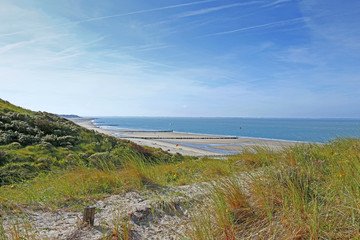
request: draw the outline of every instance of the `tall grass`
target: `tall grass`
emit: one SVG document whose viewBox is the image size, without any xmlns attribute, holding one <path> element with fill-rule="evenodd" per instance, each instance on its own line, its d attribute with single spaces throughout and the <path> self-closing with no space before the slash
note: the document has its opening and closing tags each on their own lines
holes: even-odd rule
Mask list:
<svg viewBox="0 0 360 240">
<path fill-rule="evenodd" d="M 265 148 L 257 148 L 223 160 L 183 158 L 175 161 L 156 159 L 150 161 L 140 154 L 129 153 L 120 157 L 115 161 L 112 156 L 109 162 L 106 153 L 93 156 L 89 165 L 78 165 L 70 169 L 41 174 L 32 181 L 0 187 L 0 203 L 3 209 L 13 212 L 21 206 L 55 209 L 67 207 L 77 209 L 112 194 L 120 194 L 126 191 L 147 189 L 156 190 L 163 187 L 195 183 L 193 182 L 216 180 L 210 188 L 210 194 L 193 218 L 188 235 L 189 239 L 355 239 L 360 237 L 360 139 L 338 139 L 325 144 L 302 144 L 276 152 Z M 126 219 L 118 218 L 119 222 L 114 223 L 116 236 L 127 239 L 131 230 Z M 0 237 L 4 236 L 4 229 L 0 225 Z M 14 234 L 18 232 L 15 227 Z"/>
<path fill-rule="evenodd" d="M 132 239 L 131 234 L 132 229 L 131 229 L 129 216 L 126 216 L 124 217 L 119 209 L 114 209 L 113 214 L 112 230 L 111 233 L 106 239 L 130 240 Z"/>
<path fill-rule="evenodd" d="M 154 190 L 165 186 L 189 184 L 201 181 L 206 181 L 233 174 L 237 170 L 232 161 L 221 161 L 209 159 L 205 159 L 183 158 L 184 161 L 172 162 L 162 161 L 150 162 L 142 155 L 129 154 L 123 157 L 118 162 L 106 161 L 106 158 L 93 159 L 97 167 L 88 167 L 83 165 L 79 165 L 65 170 L 59 170 L 41 174 L 36 178 L 27 182 L 4 186 L 0 187 L 0 205 L 9 209 L 15 209 L 21 206 L 29 206 L 33 208 L 46 208 L 54 210 L 65 207 L 73 209 L 80 209 L 83 205 L 91 204 L 98 199 L 114 194 L 120 194 L 130 190 L 139 190 L 148 188 Z"/>
<path fill-rule="evenodd" d="M 204 212 L 198 219 L 194 218 L 193 227 L 189 234 L 190 238 L 195 239 L 251 239 L 255 236 L 261 239 L 356 239 L 360 238 L 360 139 L 338 139 L 325 144 L 304 144 L 289 148 L 281 152 L 272 152 L 268 149 L 258 149 L 254 152 L 246 152 L 232 157 L 248 168 L 248 179 L 245 184 L 239 185 L 237 180 L 233 179 L 222 180 L 213 186 L 210 201 L 210 206 L 207 211 L 205 219 L 211 219 L 211 227 L 205 227 L 198 222 L 203 222 Z M 211 229 L 211 235 L 205 229 Z"/>
<path fill-rule="evenodd" d="M 40 237 L 37 230 L 30 222 L 23 218 L 14 218 L 10 217 L 5 228 L 4 225 L 3 221 L 0 217 L 0 240 L 32 240 L 45 239 Z"/>
</svg>

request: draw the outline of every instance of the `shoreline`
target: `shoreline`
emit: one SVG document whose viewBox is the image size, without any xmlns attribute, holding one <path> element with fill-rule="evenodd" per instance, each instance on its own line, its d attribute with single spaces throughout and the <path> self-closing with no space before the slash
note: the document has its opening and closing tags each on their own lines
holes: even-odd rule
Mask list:
<svg viewBox="0 0 360 240">
<path fill-rule="evenodd" d="M 171 153 L 178 153 L 185 155 L 203 157 L 207 156 L 216 157 L 222 157 L 235 154 L 247 149 L 259 147 L 265 147 L 274 150 L 280 150 L 286 147 L 292 146 L 301 142 L 260 138 L 240 137 L 206 134 L 184 133 L 168 131 L 154 131 L 146 130 L 146 131 L 131 129 L 120 129 L 116 130 L 112 129 L 105 129 L 98 126 L 93 123 L 94 118 L 69 118 L 69 120 L 85 128 L 133 142 L 139 145 L 152 147 L 156 148 L 160 148 Z"/>
<path fill-rule="evenodd" d="M 93 125 L 98 128 L 105 130 L 120 132 L 170 132 L 182 134 L 196 135 L 209 136 L 217 136 L 233 138 L 242 139 L 251 139 L 258 140 L 275 141 L 289 143 L 294 143 L 305 144 L 309 143 L 320 144 L 326 143 L 324 142 L 311 141 L 299 140 L 294 140 L 284 139 L 272 138 L 260 137 L 244 136 L 226 135 L 222 135 L 207 133 L 185 132 L 180 132 L 172 130 L 156 130 L 137 128 L 132 129 L 128 128 L 121 128 L 116 125 L 107 125 L 103 124 L 97 125 L 92 122 Z M 84 117 L 84 119 L 89 119 L 94 120 L 97 118 L 88 118 Z M 102 128 L 102 127 L 106 127 L 107 128 Z"/>
</svg>

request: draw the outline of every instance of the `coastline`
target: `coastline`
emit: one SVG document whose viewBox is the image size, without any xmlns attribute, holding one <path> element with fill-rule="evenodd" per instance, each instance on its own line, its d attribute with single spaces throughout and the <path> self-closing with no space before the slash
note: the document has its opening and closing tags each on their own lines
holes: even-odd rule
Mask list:
<svg viewBox="0 0 360 240">
<path fill-rule="evenodd" d="M 259 147 L 265 147 L 274 150 L 279 150 L 300 143 L 298 142 L 258 138 L 236 137 L 216 135 L 185 133 L 176 132 L 156 131 L 145 131 L 130 129 L 125 129 L 113 130 L 101 128 L 94 124 L 91 118 L 68 118 L 72 121 L 82 127 L 119 138 L 129 140 L 139 145 L 152 147 L 156 148 L 160 148 L 171 153 L 179 153 L 183 155 L 197 156 L 201 157 L 206 156 L 220 157 L 237 153 L 247 149 Z"/>
</svg>

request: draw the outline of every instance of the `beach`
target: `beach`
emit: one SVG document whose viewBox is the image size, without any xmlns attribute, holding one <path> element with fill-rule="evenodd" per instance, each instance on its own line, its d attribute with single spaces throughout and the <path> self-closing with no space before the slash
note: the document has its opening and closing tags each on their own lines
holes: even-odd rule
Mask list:
<svg viewBox="0 0 360 240">
<path fill-rule="evenodd" d="M 274 150 L 279 150 L 297 144 L 297 142 L 255 138 L 239 138 L 230 136 L 212 135 L 200 134 L 184 133 L 168 131 L 144 131 L 128 129 L 111 130 L 98 127 L 91 121 L 94 119 L 86 118 L 71 118 L 70 120 L 79 125 L 88 129 L 119 138 L 129 140 L 139 145 L 152 147 L 156 148 L 160 148 L 171 153 L 179 153 L 183 155 L 195 156 L 204 157 L 202 156 L 220 157 L 226 155 L 234 154 L 245 149 L 253 149 L 257 147 L 265 147 Z"/>
</svg>

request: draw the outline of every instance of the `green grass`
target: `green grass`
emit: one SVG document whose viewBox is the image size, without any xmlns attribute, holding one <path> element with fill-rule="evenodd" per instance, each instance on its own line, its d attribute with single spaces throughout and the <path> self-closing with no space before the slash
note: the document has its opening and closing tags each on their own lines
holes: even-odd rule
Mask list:
<svg viewBox="0 0 360 240">
<path fill-rule="evenodd" d="M 157 149 L 142 147 L 128 141 L 122 140 L 109 136 L 85 129 L 65 119 L 49 113 L 41 112 L 33 112 L 13 105 L 0 99 L 0 185 L 13 185 L 14 183 L 25 182 L 32 179 L 40 174 L 47 173 L 81 166 L 92 168 L 104 169 L 104 167 L 121 168 L 129 156 L 141 159 L 145 162 L 153 163 L 158 161 L 165 162 L 175 162 L 183 159 L 182 155 L 172 155 L 161 150 Z"/>
<path fill-rule="evenodd" d="M 112 194 L 119 194 L 130 190 L 155 189 L 161 187 L 189 184 L 200 181 L 206 181 L 230 175 L 238 171 L 238 167 L 235 166 L 232 161 L 222 161 L 210 159 L 203 159 L 199 160 L 191 158 L 185 158 L 181 161 L 172 163 L 164 162 L 148 163 L 143 156 L 137 156 L 129 155 L 120 168 L 104 162 L 101 167 L 96 168 L 83 166 L 78 166 L 70 170 L 60 170 L 49 173 L 44 173 L 32 180 L 16 184 L 4 186 L 0 188 L 0 204 L 10 209 L 15 209 L 21 206 L 27 206 L 35 208 L 47 208 L 55 210 L 64 207 L 70 207 L 78 210 L 88 203 Z"/>
<path fill-rule="evenodd" d="M 186 237 L 191 239 L 360 239 L 360 139 L 337 139 L 326 144 L 302 144 L 279 151 L 263 148 L 256 148 L 231 157 L 226 160 L 200 159 L 170 154 L 161 150 L 139 146 L 128 141 L 123 141 L 84 129 L 64 119 L 48 113 L 30 111 L 13 105 L 0 99 L 0 186 L 0 214 L 21 212 L 23 207 L 53 210 L 64 209 L 80 210 L 84 206 L 110 195 L 123 193 L 130 190 L 156 190 L 163 187 L 181 185 L 204 181 L 216 180 L 209 189 L 210 193 L 199 212 L 194 214 Z M 5 231 L 0 217 L 0 239 L 7 239 L 6 233 L 11 239 L 37 239 L 36 232 L 27 221 L 22 222 L 17 218 L 10 223 L 11 230 Z M 127 220 L 119 219 L 113 233 L 126 239 L 130 230 Z"/>
<path fill-rule="evenodd" d="M 68 169 L 43 173 L 30 181 L 0 187 L 0 204 L 6 211 L 15 212 L 23 206 L 54 210 L 68 208 L 79 210 L 84 206 L 112 194 L 120 194 L 130 190 L 155 190 L 164 187 L 195 183 L 201 181 L 217 180 L 211 186 L 208 198 L 199 212 L 194 212 L 186 239 L 252 239 L 256 237 L 260 239 L 356 239 L 360 233 L 360 139 L 338 139 L 326 144 L 306 144 L 292 147 L 280 152 L 273 152 L 268 149 L 258 149 L 254 152 L 244 152 L 225 160 L 184 158 L 177 161 L 156 160 L 150 162 L 145 156 L 130 154 L 124 157 L 120 166 L 107 161 L 97 161 L 97 168 L 81 165 Z M 130 225 L 123 219 L 119 219 L 118 228 L 114 230 L 114 234 L 126 234 Z"/>
<path fill-rule="evenodd" d="M 193 219 L 193 226 L 189 232 L 190 239 L 251 239 L 255 236 L 260 239 L 358 239 L 360 235 L 360 139 L 338 139 L 323 145 L 311 144 L 298 145 L 280 152 L 274 152 L 264 149 L 259 149 L 254 153 L 246 152 L 230 158 L 239 160 L 247 169 L 248 179 L 240 185 L 235 179 L 224 179 L 212 187 L 209 206 L 206 212 Z M 198 224 L 206 219 L 207 224 Z"/>
<path fill-rule="evenodd" d="M 25 109 L 12 104 L 10 102 L 0 99 L 0 112 L 14 112 L 23 114 L 27 114 L 31 116 L 35 113 L 34 112 L 30 110 Z"/>
</svg>

